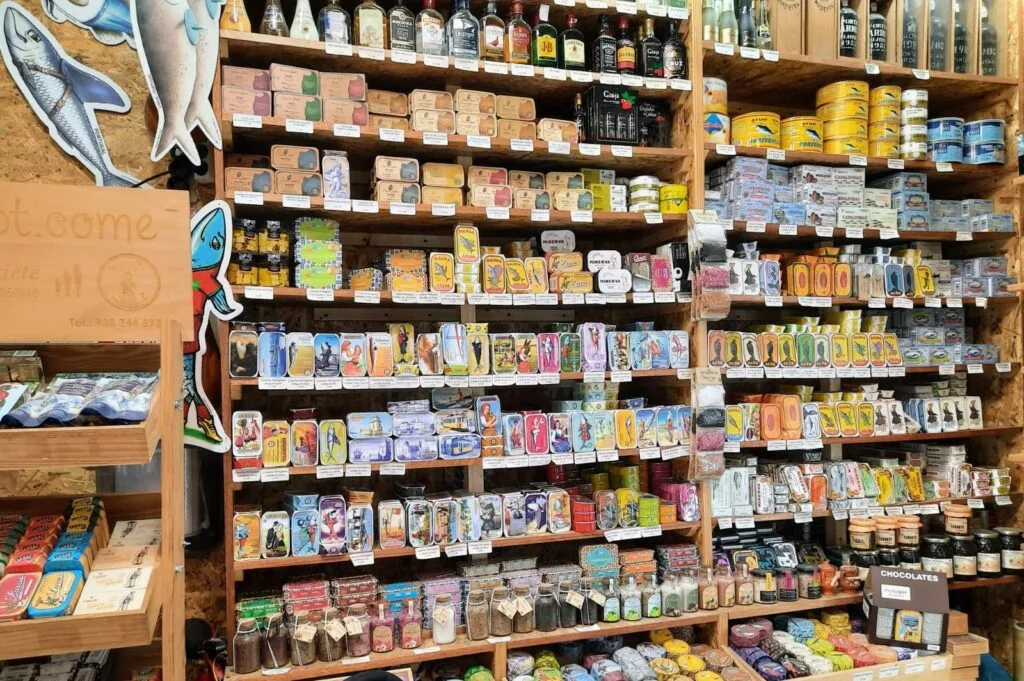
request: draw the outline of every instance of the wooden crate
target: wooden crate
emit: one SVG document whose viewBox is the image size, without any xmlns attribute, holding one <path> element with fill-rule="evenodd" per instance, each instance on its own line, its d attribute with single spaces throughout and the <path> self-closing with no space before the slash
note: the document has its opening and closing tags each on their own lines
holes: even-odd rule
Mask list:
<svg viewBox="0 0 1024 681">
<path fill-rule="evenodd" d="M 775 49 L 783 53 L 804 53 L 804 4 L 815 0 L 772 0 L 770 7 L 770 23 Z"/>
<path fill-rule="evenodd" d="M 813 56 L 825 59 L 835 59 L 838 55 L 838 26 L 839 0 L 806 0 L 804 7 L 804 53 Z"/>
<path fill-rule="evenodd" d="M 943 654 L 901 661 L 893 664 L 870 666 L 806 677 L 804 681 L 853 681 L 866 678 L 869 671 L 872 679 L 894 678 L 899 679 L 920 679 L 920 681 L 970 681 L 970 679 L 952 679 L 951 655 Z M 739 657 L 734 655 L 737 665 L 740 669 L 753 675 L 754 680 L 762 678 L 754 669 Z"/>
</svg>

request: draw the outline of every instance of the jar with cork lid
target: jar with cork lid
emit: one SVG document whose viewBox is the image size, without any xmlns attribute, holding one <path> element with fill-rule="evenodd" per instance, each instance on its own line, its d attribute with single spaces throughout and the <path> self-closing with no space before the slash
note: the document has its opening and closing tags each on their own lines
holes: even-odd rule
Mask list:
<svg viewBox="0 0 1024 681">
<path fill-rule="evenodd" d="M 964 505 L 950 503 L 946 505 L 944 512 L 945 524 L 945 530 L 947 534 L 954 535 L 969 535 L 971 532 L 971 521 L 972 511 L 968 506 Z"/>
<path fill-rule="evenodd" d="M 849 522 L 848 531 L 850 547 L 857 550 L 873 550 L 875 543 L 875 520 L 872 518 L 852 518 Z"/>
</svg>

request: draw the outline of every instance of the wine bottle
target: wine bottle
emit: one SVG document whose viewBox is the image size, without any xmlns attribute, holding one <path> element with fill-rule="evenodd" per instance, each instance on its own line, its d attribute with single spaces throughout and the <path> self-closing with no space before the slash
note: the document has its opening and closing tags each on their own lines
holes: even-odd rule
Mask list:
<svg viewBox="0 0 1024 681">
<path fill-rule="evenodd" d="M 678 22 L 669 19 L 665 40 L 662 47 L 663 53 L 662 60 L 665 78 L 679 78 L 684 79 L 688 77 L 687 51 L 685 45 L 678 35 Z"/>
<path fill-rule="evenodd" d="M 964 13 L 961 8 L 960 0 L 953 0 L 954 26 L 953 69 L 955 73 L 966 73 L 968 60 L 968 33 Z"/>
<path fill-rule="evenodd" d="M 930 5 L 929 70 L 946 71 L 948 67 L 948 25 L 943 19 L 941 10 L 937 8 L 935 0 L 931 0 Z"/>
<path fill-rule="evenodd" d="M 981 30 L 981 71 L 982 75 L 990 76 L 998 74 L 998 33 L 995 27 L 990 24 L 989 16 L 988 4 L 983 0 L 981 10 L 982 27 Z"/>
<path fill-rule="evenodd" d="M 887 22 L 885 16 L 878 11 L 878 2 L 871 2 L 868 26 L 869 32 L 868 47 L 869 45 L 869 59 L 873 61 L 883 61 L 887 60 L 887 43 L 888 39 L 887 30 Z"/>
<path fill-rule="evenodd" d="M 903 68 L 917 68 L 918 64 L 918 24 L 916 14 L 916 3 L 912 0 L 904 0 L 904 12 L 902 26 L 902 51 L 901 60 Z"/>
<path fill-rule="evenodd" d="M 773 47 L 773 40 L 770 26 L 768 0 L 759 0 L 757 26 L 757 47 L 764 50 L 771 50 Z"/>
<path fill-rule="evenodd" d="M 738 45 L 738 24 L 733 0 L 722 0 L 722 8 L 718 17 L 718 41 L 724 43 Z"/>
<path fill-rule="evenodd" d="M 644 33 L 638 48 L 638 55 L 640 62 L 638 70 L 640 74 L 646 77 L 663 77 L 664 73 L 662 44 L 655 34 L 654 29 L 654 19 L 648 16 L 644 21 Z"/>
<path fill-rule="evenodd" d="M 739 45 L 742 47 L 756 47 L 756 28 L 753 20 L 752 9 L 752 4 L 753 0 L 739 0 L 740 12 L 738 23 L 739 35 Z"/>
<path fill-rule="evenodd" d="M 702 19 L 703 31 L 702 40 L 718 42 L 718 10 L 716 0 L 703 0 L 702 9 Z"/>
<path fill-rule="evenodd" d="M 850 7 L 849 0 L 842 0 L 839 18 L 839 54 L 843 57 L 856 57 L 858 53 L 857 39 L 858 37 L 859 19 L 856 10 Z"/>
<path fill-rule="evenodd" d="M 279 0 L 267 0 L 267 2 L 259 29 L 261 34 L 283 37 L 287 37 L 289 33 L 289 28 L 282 8 Z"/>
</svg>

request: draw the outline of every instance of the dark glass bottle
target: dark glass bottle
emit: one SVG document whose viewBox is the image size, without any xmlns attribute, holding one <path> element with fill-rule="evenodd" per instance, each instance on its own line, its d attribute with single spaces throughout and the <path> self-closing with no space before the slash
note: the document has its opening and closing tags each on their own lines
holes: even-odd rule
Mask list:
<svg viewBox="0 0 1024 681">
<path fill-rule="evenodd" d="M 663 47 L 661 42 L 654 33 L 654 18 L 647 17 L 644 21 L 643 35 L 640 41 L 638 52 L 640 62 L 638 70 L 640 74 L 646 77 L 664 77 L 663 54 Z"/>
<path fill-rule="evenodd" d="M 600 19 L 600 25 L 599 34 L 591 44 L 591 70 L 598 73 L 616 73 L 616 41 L 612 33 L 607 15 L 602 15 Z"/>
<path fill-rule="evenodd" d="M 636 73 L 636 45 L 630 34 L 630 24 L 629 19 L 625 16 L 621 16 L 619 22 L 619 34 L 616 43 L 616 68 L 618 73 L 629 75 Z"/>
<path fill-rule="evenodd" d="M 954 0 L 953 4 L 954 22 L 953 70 L 957 73 L 966 73 L 968 61 L 968 33 L 963 11 L 962 11 L 959 0 Z"/>
<path fill-rule="evenodd" d="M 534 19 L 532 47 L 533 48 L 532 61 L 534 66 L 545 67 L 557 67 L 558 62 L 557 55 L 557 32 L 553 25 L 541 19 L 538 12 Z"/>
<path fill-rule="evenodd" d="M 998 33 L 996 29 L 989 21 L 989 15 L 988 4 L 983 1 L 981 11 L 982 24 L 981 31 L 981 71 L 982 75 L 993 76 L 998 74 Z"/>
<path fill-rule="evenodd" d="M 586 128 L 586 120 L 582 100 L 582 95 L 578 92 L 575 96 L 575 103 L 574 120 L 576 125 L 578 136 L 578 140 L 581 144 L 587 141 Z"/>
<path fill-rule="evenodd" d="M 567 19 L 567 28 L 563 30 L 558 39 L 558 66 L 563 69 L 570 70 L 586 70 L 586 53 L 584 37 L 581 31 L 576 27 L 577 21 L 576 15 L 568 14 Z"/>
<path fill-rule="evenodd" d="M 902 48 L 901 63 L 904 68 L 917 68 L 918 64 L 918 24 L 916 14 L 916 3 L 912 0 L 904 0 L 904 12 L 902 28 Z"/>
<path fill-rule="evenodd" d="M 405 5 L 403 0 L 398 0 L 388 13 L 389 49 L 412 51 L 416 51 L 415 16 Z"/>
<path fill-rule="evenodd" d="M 929 70 L 944 71 L 948 69 L 948 24 L 943 20 L 942 11 L 936 5 L 935 0 L 931 0 L 930 9 Z"/>
<path fill-rule="evenodd" d="M 842 0 L 842 4 L 839 17 L 839 54 L 843 57 L 857 57 L 857 41 L 858 35 L 859 19 L 856 11 L 849 6 L 849 0 Z"/>
<path fill-rule="evenodd" d="M 679 78 L 684 79 L 688 77 L 687 53 L 685 45 L 678 35 L 678 25 L 677 21 L 669 20 L 665 41 L 662 46 L 663 54 L 662 60 L 664 71 L 664 77 L 669 78 Z"/>
<path fill-rule="evenodd" d="M 757 47 L 761 49 L 771 50 L 773 47 L 773 42 L 769 19 L 769 15 L 768 0 L 760 0 L 758 5 L 757 20 Z"/>
<path fill-rule="evenodd" d="M 740 11 L 738 20 L 739 44 L 742 47 L 756 47 L 756 34 L 757 32 L 753 18 L 752 9 L 752 4 L 753 0 L 739 0 L 739 9 Z"/>
<path fill-rule="evenodd" d="M 872 2 L 870 6 L 870 11 L 868 25 L 868 33 L 869 59 L 875 61 L 885 61 L 887 58 L 887 22 L 885 16 L 878 11 L 878 2 Z"/>
</svg>

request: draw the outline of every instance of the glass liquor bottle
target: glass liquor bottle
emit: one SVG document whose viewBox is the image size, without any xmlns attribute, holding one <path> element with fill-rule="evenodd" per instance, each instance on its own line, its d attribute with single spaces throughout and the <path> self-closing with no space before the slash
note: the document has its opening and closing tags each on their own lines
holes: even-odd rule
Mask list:
<svg viewBox="0 0 1024 681">
<path fill-rule="evenodd" d="M 619 22 L 619 34 L 616 43 L 616 68 L 618 73 L 629 75 L 636 73 L 636 45 L 630 34 L 630 24 L 629 19 L 625 16 L 621 16 Z"/>
<path fill-rule="evenodd" d="M 930 7 L 929 59 L 929 70 L 944 71 L 948 69 L 948 24 L 943 20 L 942 11 L 936 7 L 935 0 L 931 0 Z"/>
<path fill-rule="evenodd" d="M 415 18 L 411 10 L 404 5 L 404 0 L 397 0 L 395 5 L 388 13 L 389 49 L 395 50 L 416 51 Z"/>
<path fill-rule="evenodd" d="M 638 51 L 640 60 L 639 73 L 646 77 L 664 77 L 663 52 L 663 47 L 661 42 L 654 33 L 654 19 L 649 17 L 644 19 L 644 27 L 643 36 L 640 40 Z"/>
<path fill-rule="evenodd" d="M 608 15 L 602 15 L 600 19 L 600 26 L 599 33 L 591 45 L 591 70 L 598 73 L 616 73 L 616 41 L 611 30 Z"/>
<path fill-rule="evenodd" d="M 839 18 L 839 53 L 841 57 L 856 57 L 858 52 L 857 47 L 859 20 L 857 13 L 849 4 L 849 0 L 842 0 Z"/>
<path fill-rule="evenodd" d="M 259 28 L 259 33 L 272 36 L 287 37 L 289 34 L 289 28 L 282 8 L 279 0 L 268 0 L 265 9 Z"/>
<path fill-rule="evenodd" d="M 219 26 L 221 30 L 232 30 L 242 32 L 251 32 L 252 29 L 250 20 L 246 12 L 243 0 L 227 0 L 226 5 L 220 19 Z"/>
<path fill-rule="evenodd" d="M 587 141 L 587 123 L 582 101 L 582 95 L 578 92 L 575 96 L 574 113 L 574 121 L 576 126 L 578 137 L 578 142 L 583 143 Z"/>
<path fill-rule="evenodd" d="M 327 4 L 320 10 L 318 17 L 318 27 L 321 39 L 325 42 L 337 43 L 350 45 L 352 40 L 352 27 L 351 18 L 347 11 L 341 7 L 339 0 L 328 0 Z"/>
<path fill-rule="evenodd" d="M 362 0 L 364 1 L 354 9 L 354 19 L 356 42 L 359 46 L 384 49 L 387 45 L 387 25 L 384 10 L 375 0 Z"/>
<path fill-rule="evenodd" d="M 319 32 L 316 25 L 309 2 L 309 0 L 297 0 L 296 8 L 290 30 L 290 38 L 309 40 L 316 41 L 319 37 Z"/>
<path fill-rule="evenodd" d="M 719 37 L 718 24 L 718 5 L 717 0 L 703 0 L 702 9 L 702 25 L 703 29 L 702 40 L 717 42 Z"/>
<path fill-rule="evenodd" d="M 654 574 L 649 574 L 645 576 L 642 588 L 642 606 L 644 618 L 657 618 L 662 616 L 662 595 Z"/>
<path fill-rule="evenodd" d="M 885 16 L 878 11 L 878 2 L 871 2 L 870 9 L 868 27 L 869 39 L 868 38 L 869 54 L 869 59 L 875 61 L 887 61 L 887 22 Z"/>
<path fill-rule="evenodd" d="M 435 8 L 436 0 L 423 0 L 423 6 L 416 18 L 416 51 L 425 55 L 444 56 L 448 55 L 445 21 L 443 15 Z"/>
<path fill-rule="evenodd" d="M 669 19 L 666 37 L 662 47 L 663 53 L 662 60 L 665 78 L 677 78 L 686 79 L 688 72 L 687 53 L 685 45 L 678 35 L 678 22 Z"/>
<path fill-rule="evenodd" d="M 738 45 L 738 25 L 733 0 L 723 0 L 721 10 L 718 17 L 718 41 L 724 43 Z"/>
<path fill-rule="evenodd" d="M 757 27 L 757 48 L 771 50 L 773 46 L 773 41 L 770 26 L 768 0 L 759 0 L 758 8 Z"/>
<path fill-rule="evenodd" d="M 918 50 L 918 24 L 916 16 L 916 3 L 912 0 L 904 0 L 904 12 L 902 30 L 902 46 L 901 63 L 904 68 L 917 68 L 918 64 L 917 60 Z"/>
<path fill-rule="evenodd" d="M 576 26 L 578 21 L 575 15 L 569 14 L 566 19 L 567 27 L 560 35 L 558 41 L 558 68 L 569 70 L 586 70 L 586 51 L 583 33 Z"/>
<path fill-rule="evenodd" d="M 661 586 L 662 613 L 664 616 L 677 617 L 683 613 L 682 594 L 678 577 L 675 573 L 666 573 Z"/>
<path fill-rule="evenodd" d="M 642 602 L 642 594 L 637 585 L 635 575 L 629 575 L 626 585 L 621 589 L 622 611 L 622 619 L 626 621 L 637 621 L 641 619 L 643 615 Z"/>
<path fill-rule="evenodd" d="M 480 24 L 469 8 L 469 0 L 455 0 L 455 9 L 448 20 L 447 29 L 447 40 L 451 57 L 458 59 L 479 59 L 480 53 L 479 39 L 480 35 Z"/>
<path fill-rule="evenodd" d="M 988 3 L 983 1 L 981 8 L 981 71 L 982 75 L 993 76 L 998 74 L 998 33 L 995 27 L 989 21 L 989 14 Z"/>
<path fill-rule="evenodd" d="M 606 600 L 603 606 L 602 615 L 603 622 L 616 622 L 620 620 L 621 616 L 621 604 L 616 578 L 608 578 L 608 584 L 605 596 Z"/>
<path fill-rule="evenodd" d="M 956 73 L 967 73 L 968 51 L 968 33 L 963 11 L 961 10 L 960 0 L 953 0 L 954 28 L 953 69 Z"/>
<path fill-rule="evenodd" d="M 542 21 L 538 12 L 535 16 L 532 34 L 532 62 L 535 66 L 544 67 L 558 67 L 557 31 L 548 21 Z"/>
<path fill-rule="evenodd" d="M 512 6 L 512 14 L 506 25 L 506 38 L 505 43 L 506 55 L 505 59 L 510 63 L 517 64 L 529 64 L 531 60 L 531 29 L 529 25 L 523 18 L 523 6 L 521 2 L 514 2 Z"/>
<path fill-rule="evenodd" d="M 505 36 L 506 30 L 505 23 L 497 14 L 497 5 L 495 0 L 488 0 L 485 16 L 481 20 L 481 34 L 480 39 L 482 60 L 498 62 L 505 60 Z"/>
<path fill-rule="evenodd" d="M 739 39 L 739 45 L 742 47 L 756 47 L 756 28 L 753 20 L 752 11 L 752 4 L 753 0 L 739 0 L 740 5 L 740 13 L 738 21 Z"/>
</svg>

